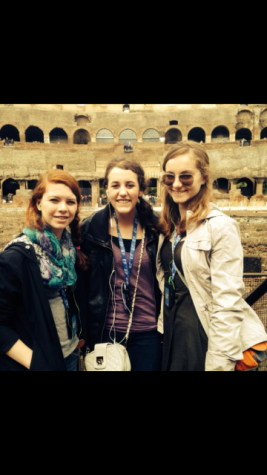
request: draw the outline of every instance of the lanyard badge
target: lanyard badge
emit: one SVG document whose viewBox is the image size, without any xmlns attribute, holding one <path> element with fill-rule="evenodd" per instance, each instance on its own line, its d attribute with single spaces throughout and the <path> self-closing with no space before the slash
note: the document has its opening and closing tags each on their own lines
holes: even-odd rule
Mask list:
<svg viewBox="0 0 267 475">
<path fill-rule="evenodd" d="M 136 241 L 138 222 L 138 213 L 136 209 L 134 222 L 132 238 L 130 252 L 129 261 L 129 265 L 128 263 L 124 243 L 119 229 L 118 222 L 115 210 L 113 210 L 113 213 L 116 225 L 119 242 L 120 250 L 121 252 L 123 269 L 125 277 L 125 283 L 122 283 L 121 290 L 123 303 L 125 310 L 130 313 L 131 309 L 130 288 L 130 283 L 129 281 L 134 259 L 136 245 Z"/>
</svg>

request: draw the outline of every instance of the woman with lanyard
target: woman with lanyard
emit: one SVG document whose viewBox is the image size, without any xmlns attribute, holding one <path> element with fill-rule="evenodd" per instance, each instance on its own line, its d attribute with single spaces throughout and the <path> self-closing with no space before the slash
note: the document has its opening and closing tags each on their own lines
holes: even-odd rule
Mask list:
<svg viewBox="0 0 267 475">
<path fill-rule="evenodd" d="M 81 197 L 78 182 L 68 173 L 61 170 L 52 170 L 42 175 L 32 195 L 26 214 L 26 225 L 21 235 L 8 244 L 0 255 L 0 370 L 65 371 L 76 371 L 78 367 L 79 348 L 85 343 L 82 337 L 82 317 L 74 295 L 77 277 L 75 266 L 84 271 L 87 267 L 87 258 L 80 252 L 79 208 Z M 66 229 L 69 225 L 71 232 Z"/>
<path fill-rule="evenodd" d="M 160 294 L 157 281 L 155 277 L 156 269 L 155 265 L 158 239 L 157 226 L 157 220 L 150 205 L 142 197 L 146 187 L 144 171 L 140 165 L 123 157 L 112 160 L 107 167 L 105 175 L 105 182 L 109 204 L 103 209 L 86 219 L 81 226 L 82 240 L 81 248 L 90 260 L 90 266 L 86 278 L 86 284 L 88 311 L 88 343 L 90 351 L 94 350 L 95 343 L 115 342 L 126 345 L 126 334 L 133 302 L 133 296 L 136 289 L 133 317 L 127 344 L 127 349 L 130 358 L 132 371 L 156 371 L 161 369 L 161 336 L 157 330 L 157 320 L 160 309 Z"/>
<path fill-rule="evenodd" d="M 209 158 L 203 146 L 188 140 L 172 148 L 165 157 L 163 165 L 163 182 L 165 190 L 163 211 L 160 224 L 162 232 L 159 241 L 157 261 L 158 270 L 157 275 L 164 298 L 163 313 L 159 320 L 159 331 L 164 332 L 163 343 L 163 371 L 229 371 L 255 368 L 265 355 L 267 336 L 262 323 L 256 314 L 242 298 L 244 292 L 243 275 L 243 257 L 238 226 L 236 221 L 222 213 L 210 200 L 211 190 L 209 171 Z"/>
</svg>

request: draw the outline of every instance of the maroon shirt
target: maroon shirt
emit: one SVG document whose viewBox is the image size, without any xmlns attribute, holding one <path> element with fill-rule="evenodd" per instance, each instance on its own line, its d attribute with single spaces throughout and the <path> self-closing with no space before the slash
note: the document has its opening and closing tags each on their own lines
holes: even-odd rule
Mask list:
<svg viewBox="0 0 267 475">
<path fill-rule="evenodd" d="M 154 279 L 151 267 L 150 258 L 146 249 L 146 239 L 145 244 L 140 272 L 133 316 L 131 328 L 130 332 L 148 331 L 157 329 L 156 316 L 156 307 L 154 291 Z M 119 332 L 126 333 L 129 320 L 129 313 L 124 308 L 121 291 L 121 286 L 125 281 L 125 277 L 123 269 L 121 253 L 118 242 L 118 238 L 112 236 L 113 246 L 113 252 L 115 263 L 115 275 L 113 274 L 111 281 L 111 286 L 115 295 L 116 309 L 115 329 Z M 135 253 L 130 278 L 130 297 L 132 302 L 136 281 L 137 271 L 139 263 L 141 248 L 141 240 L 137 240 Z M 110 330 L 113 322 L 114 314 L 113 299 L 111 294 L 105 329 Z M 128 263 L 130 252 L 126 252 L 130 249 L 131 240 L 124 238 L 124 242 Z"/>
</svg>

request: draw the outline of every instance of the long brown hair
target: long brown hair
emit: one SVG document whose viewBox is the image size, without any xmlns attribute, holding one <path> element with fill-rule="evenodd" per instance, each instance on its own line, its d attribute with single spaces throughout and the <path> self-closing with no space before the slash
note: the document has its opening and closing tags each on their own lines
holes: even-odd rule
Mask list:
<svg viewBox="0 0 267 475">
<path fill-rule="evenodd" d="M 163 162 L 163 170 L 166 171 L 166 165 L 170 159 L 178 158 L 183 155 L 188 154 L 195 163 L 205 181 L 197 195 L 190 200 L 190 210 L 193 212 L 188 221 L 189 222 L 194 222 L 198 226 L 201 222 L 207 216 L 210 209 L 209 203 L 212 192 L 212 189 L 209 172 L 209 158 L 203 146 L 193 141 L 184 141 L 174 146 L 166 155 Z M 179 205 L 174 202 L 168 191 L 166 186 L 164 186 L 163 211 L 160 220 L 160 227 L 162 233 L 168 236 L 173 232 L 175 225 L 179 225 L 179 232 L 182 233 L 186 231 L 186 222 L 180 219 Z"/>
<path fill-rule="evenodd" d="M 148 186 L 148 182 L 146 179 L 144 170 L 140 164 L 136 161 L 133 161 L 123 156 L 112 159 L 109 163 L 106 168 L 105 176 L 104 181 L 104 186 L 108 186 L 108 178 L 109 174 L 113 168 L 119 168 L 125 170 L 130 170 L 136 174 L 138 178 L 138 182 L 140 190 L 144 192 Z M 158 232 L 158 227 L 157 218 L 154 213 L 151 205 L 140 195 L 139 202 L 136 206 L 138 213 L 139 220 L 142 227 L 150 228 L 153 232 L 154 231 Z"/>
<path fill-rule="evenodd" d="M 81 243 L 80 230 L 80 219 L 79 212 L 81 201 L 80 187 L 76 179 L 69 173 L 60 169 L 52 169 L 42 174 L 33 192 L 26 211 L 26 226 L 35 228 L 40 231 L 44 231 L 45 224 L 42 218 L 42 214 L 37 206 L 46 191 L 46 187 L 48 183 L 62 184 L 70 188 L 73 193 L 76 197 L 78 206 L 74 220 L 70 224 L 71 235 L 73 243 L 76 248 L 77 255 L 76 262 L 77 268 L 81 270 L 86 270 L 88 267 L 88 258 L 83 254 L 79 248 Z"/>
</svg>

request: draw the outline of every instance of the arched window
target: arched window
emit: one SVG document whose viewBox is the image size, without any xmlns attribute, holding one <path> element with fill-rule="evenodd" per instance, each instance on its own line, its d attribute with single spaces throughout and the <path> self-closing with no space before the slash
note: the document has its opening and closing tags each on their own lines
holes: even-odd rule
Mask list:
<svg viewBox="0 0 267 475">
<path fill-rule="evenodd" d="M 228 129 L 224 126 L 217 126 L 212 132 L 211 137 L 211 141 L 214 142 L 227 142 L 229 139 L 229 133 Z"/>
<path fill-rule="evenodd" d="M 30 190 L 34 190 L 34 189 L 36 186 L 38 182 L 38 180 L 34 179 L 36 180 L 28 180 L 28 189 Z"/>
<path fill-rule="evenodd" d="M 61 128 L 55 128 L 49 133 L 50 143 L 60 143 L 58 144 L 66 143 L 64 144 L 68 143 L 68 136 L 66 132 Z"/>
<path fill-rule="evenodd" d="M 168 130 L 165 135 L 165 144 L 174 144 L 180 141 L 182 141 L 182 136 L 181 131 L 175 128 L 172 128 Z"/>
<path fill-rule="evenodd" d="M 267 194 L 267 178 L 266 178 L 263 183 L 263 194 Z"/>
<path fill-rule="evenodd" d="M 74 133 L 73 142 L 75 144 L 88 144 L 90 141 L 90 136 L 88 131 L 84 129 L 79 129 Z"/>
<path fill-rule="evenodd" d="M 111 131 L 107 129 L 103 129 L 99 130 L 96 136 L 96 142 L 109 143 L 113 143 L 114 141 L 114 137 Z"/>
<path fill-rule="evenodd" d="M 205 132 L 202 128 L 198 127 L 194 127 L 196 128 L 191 129 L 188 135 L 188 140 L 191 140 L 199 143 L 202 142 L 204 143 L 205 141 Z"/>
<path fill-rule="evenodd" d="M 42 130 L 39 127 L 31 126 L 29 127 L 28 127 L 25 133 L 26 141 L 27 142 L 35 142 L 44 143 L 44 134 Z"/>
<path fill-rule="evenodd" d="M 255 191 L 255 182 L 254 182 L 250 179 L 245 177 L 238 180 L 236 188 L 239 189 L 241 189 L 241 193 L 243 196 L 247 196 L 249 198 L 254 195 Z"/>
<path fill-rule="evenodd" d="M 263 128 L 260 135 L 260 139 L 267 139 L 267 127 Z"/>
<path fill-rule="evenodd" d="M 222 193 L 228 193 L 229 191 L 229 180 L 225 178 L 217 178 L 213 183 L 213 188 L 217 190 Z"/>
<path fill-rule="evenodd" d="M 246 110 L 242 110 L 237 114 L 236 129 L 237 130 L 244 128 L 251 128 L 252 121 L 253 115 L 251 111 Z"/>
<path fill-rule="evenodd" d="M 80 188 L 81 194 L 81 195 L 85 195 L 87 196 L 91 195 L 91 185 L 89 181 L 87 180 L 79 180 L 78 183 Z"/>
<path fill-rule="evenodd" d="M 129 113 L 130 111 L 130 105 L 128 104 L 124 104 L 123 107 L 123 112 Z"/>
<path fill-rule="evenodd" d="M 119 142 L 124 143 L 132 143 L 137 142 L 137 136 L 135 132 L 133 130 L 129 129 L 126 129 L 122 131 L 119 136 Z"/>
<path fill-rule="evenodd" d="M 16 190 L 19 189 L 20 189 L 20 187 L 19 183 L 15 180 L 11 178 L 7 178 L 3 183 L 2 188 L 3 198 L 7 200 L 7 196 L 10 192 L 12 195 L 16 195 Z"/>
<path fill-rule="evenodd" d="M 250 130 L 246 128 L 241 128 L 243 129 L 239 129 L 236 133 L 236 140 L 239 140 L 241 146 L 246 146 L 250 145 L 250 142 L 252 138 L 252 134 Z"/>
<path fill-rule="evenodd" d="M 9 140 L 13 139 L 16 143 L 16 141 L 19 142 L 20 140 L 19 134 L 19 130 L 14 126 L 7 124 L 2 127 L 0 131 L 0 135 L 2 140 L 6 138 L 6 136 Z"/>
<path fill-rule="evenodd" d="M 159 136 L 159 132 L 158 134 L 157 130 L 150 128 L 151 129 L 147 129 L 143 134 L 142 139 L 143 142 L 158 142 L 160 137 Z"/>
</svg>

